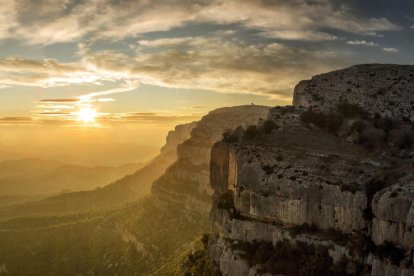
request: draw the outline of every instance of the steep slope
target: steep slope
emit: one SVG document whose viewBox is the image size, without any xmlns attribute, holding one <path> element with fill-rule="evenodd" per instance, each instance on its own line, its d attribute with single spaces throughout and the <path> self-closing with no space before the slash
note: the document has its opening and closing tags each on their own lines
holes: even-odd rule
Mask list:
<svg viewBox="0 0 414 276">
<path fill-rule="evenodd" d="M 258 127 L 233 133 L 227 141 L 214 144 L 211 157 L 211 184 L 214 191 L 214 202 L 210 217 L 214 225 L 214 234 L 210 237 L 209 252 L 215 270 L 224 275 L 280 275 L 414 275 L 413 256 L 412 208 L 414 199 L 412 191 L 413 182 L 414 132 L 412 125 L 413 111 L 405 105 L 414 95 L 412 88 L 414 66 L 378 65 L 361 65 L 315 77 L 310 81 L 301 82 L 295 90 L 294 107 L 279 107 L 271 109 L 266 122 L 259 122 Z M 349 83 L 357 82 L 360 86 L 357 90 L 349 90 Z M 393 76 L 392 84 L 390 88 L 389 76 Z M 394 104 L 387 103 L 392 99 Z"/>
<path fill-rule="evenodd" d="M 195 126 L 195 122 L 190 124 L 180 125 L 168 134 L 166 145 L 162 148 L 161 153 L 148 164 L 137 171 L 103 187 L 98 188 L 94 190 L 66 193 L 46 198 L 42 200 L 8 207 L 0 209 L 0 218 L 6 218 L 18 216 L 28 216 L 35 215 L 56 214 L 72 212 L 81 212 L 94 210 L 109 209 L 117 207 L 128 202 L 132 202 L 149 194 L 152 183 L 164 173 L 165 169 L 169 167 L 177 158 L 177 154 L 175 149 L 181 143 L 188 139 L 192 130 Z"/>
</svg>

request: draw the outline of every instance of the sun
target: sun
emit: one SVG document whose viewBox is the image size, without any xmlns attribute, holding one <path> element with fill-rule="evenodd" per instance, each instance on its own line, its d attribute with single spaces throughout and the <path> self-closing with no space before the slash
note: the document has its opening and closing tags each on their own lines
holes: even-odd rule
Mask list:
<svg viewBox="0 0 414 276">
<path fill-rule="evenodd" d="M 97 112 L 93 109 L 89 108 L 81 108 L 77 114 L 78 116 L 78 121 L 81 121 L 85 123 L 91 123 L 95 122 L 97 116 Z"/>
</svg>

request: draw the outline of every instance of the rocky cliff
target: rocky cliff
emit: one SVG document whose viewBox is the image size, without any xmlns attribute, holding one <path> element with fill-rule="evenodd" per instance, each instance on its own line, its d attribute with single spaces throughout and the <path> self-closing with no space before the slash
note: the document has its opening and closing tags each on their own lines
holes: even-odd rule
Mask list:
<svg viewBox="0 0 414 276">
<path fill-rule="evenodd" d="M 264 106 L 249 105 L 226 108 L 223 108 L 212 111 L 201 119 L 191 131 L 191 137 L 176 147 L 177 153 L 177 160 L 173 165 L 169 167 L 164 175 L 153 184 L 152 189 L 152 194 L 167 202 L 175 201 L 181 203 L 187 202 L 186 206 L 189 208 L 194 208 L 194 200 L 201 199 L 198 202 L 207 213 L 210 209 L 210 196 L 212 193 L 209 182 L 210 179 L 209 174 L 210 155 L 211 149 L 215 142 L 220 141 L 224 132 L 239 126 L 247 126 L 256 123 L 261 119 L 266 118 L 269 108 Z"/>
<path fill-rule="evenodd" d="M 314 107 L 326 110 L 332 110 L 338 103 L 345 102 L 357 103 L 367 111 L 373 114 L 381 114 L 387 116 L 404 117 L 414 120 L 414 66 L 391 65 L 375 64 L 368 64 L 366 65 L 356 65 L 349 68 L 315 76 L 310 80 L 301 81 L 296 87 L 294 92 L 293 103 L 294 106 Z"/>
<path fill-rule="evenodd" d="M 414 88 L 414 66 L 380 65 L 361 65 L 317 76 L 308 81 L 301 81 L 295 89 L 293 106 L 271 108 L 266 120 L 244 130 L 239 129 L 228 135 L 224 141 L 215 144 L 211 153 L 211 186 L 214 192 L 211 219 L 214 229 L 209 242 L 208 251 L 216 272 L 225 275 L 414 275 L 413 255 L 414 243 L 414 174 L 413 165 L 414 149 L 413 110 Z"/>
</svg>

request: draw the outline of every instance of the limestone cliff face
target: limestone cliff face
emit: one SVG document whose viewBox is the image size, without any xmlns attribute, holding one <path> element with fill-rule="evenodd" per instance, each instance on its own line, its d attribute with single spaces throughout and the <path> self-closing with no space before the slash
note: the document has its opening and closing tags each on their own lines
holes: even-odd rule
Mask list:
<svg viewBox="0 0 414 276">
<path fill-rule="evenodd" d="M 294 94 L 293 105 L 308 107 L 312 106 L 328 110 L 334 108 L 338 102 L 348 102 L 357 103 L 362 106 L 365 110 L 373 114 L 380 113 L 396 116 L 404 116 L 414 120 L 414 66 L 370 64 L 366 65 L 356 65 L 349 68 L 315 76 L 310 80 L 302 81 L 296 86 Z"/>
<path fill-rule="evenodd" d="M 166 138 L 166 144 L 162 147 L 161 152 L 163 154 L 167 154 L 172 153 L 175 157 L 176 155 L 178 145 L 189 139 L 191 135 L 191 131 L 196 127 L 197 123 L 198 122 L 193 122 L 187 124 L 177 125 L 174 130 L 171 130 L 168 134 Z"/>
<path fill-rule="evenodd" d="M 343 103 L 361 106 L 370 116 L 377 113 L 399 119 L 398 130 L 411 128 L 411 122 L 408 118 L 413 118 L 413 105 L 408 104 L 414 97 L 414 87 L 413 66 L 363 65 L 318 76 L 309 81 L 301 82 L 295 90 L 293 107 L 279 107 L 270 109 L 267 119 L 274 123 L 274 128 L 266 132 L 262 121 L 255 136 L 231 142 L 215 143 L 211 153 L 211 186 L 214 191 L 214 200 L 211 217 L 215 230 L 209 244 L 210 256 L 223 275 L 271 275 L 275 274 L 302 275 L 306 274 L 299 265 L 295 274 L 288 270 L 290 265 L 297 264 L 295 258 L 287 258 L 282 268 L 277 266 L 290 244 L 310 253 L 305 258 L 319 258 L 317 262 L 308 262 L 307 267 L 319 262 L 326 262 L 325 271 L 313 275 L 414 275 L 413 255 L 414 251 L 414 169 L 411 156 L 414 151 L 413 142 L 404 149 L 405 157 L 385 149 L 389 144 L 374 149 L 364 146 L 352 138 L 358 125 L 368 125 L 369 119 L 348 118 L 340 122 L 340 127 L 330 132 L 317 126 L 320 122 L 314 124 L 304 123 L 303 118 L 311 113 L 304 107 L 318 106 L 319 111 L 334 111 L 337 105 Z M 266 242 L 270 242 L 275 248 L 265 251 Z M 325 119 L 322 115 L 314 116 L 319 120 Z M 349 82 L 354 86 L 348 90 Z M 381 119 L 372 123 L 378 125 Z M 393 135 L 388 133 L 388 141 Z M 319 252 L 327 252 L 326 256 Z"/>
<path fill-rule="evenodd" d="M 180 203 L 189 208 L 193 208 L 199 206 L 204 213 L 208 212 L 210 208 L 210 196 L 212 193 L 209 183 L 209 174 L 210 152 L 213 144 L 221 139 L 224 132 L 229 129 L 234 129 L 240 125 L 245 126 L 254 124 L 260 119 L 266 118 L 269 108 L 270 107 L 250 105 L 248 106 L 239 106 L 219 109 L 212 111 L 201 119 L 191 131 L 191 137 L 177 147 L 178 160 L 170 167 L 169 167 L 165 174 L 153 184 L 152 193 L 157 197 L 161 198 L 165 201 L 175 201 Z"/>
</svg>

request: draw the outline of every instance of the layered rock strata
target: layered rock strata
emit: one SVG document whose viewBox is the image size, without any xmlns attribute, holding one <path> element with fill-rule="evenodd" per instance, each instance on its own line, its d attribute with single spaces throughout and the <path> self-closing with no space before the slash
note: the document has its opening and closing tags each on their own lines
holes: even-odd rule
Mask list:
<svg viewBox="0 0 414 276">
<path fill-rule="evenodd" d="M 215 143 L 211 153 L 211 186 L 214 191 L 214 200 L 211 217 L 214 227 L 209 246 L 211 258 L 216 265 L 216 270 L 224 275 L 304 275 L 303 267 L 297 267 L 296 274 L 289 270 L 289 265 L 297 264 L 293 258 L 289 259 L 281 266 L 277 266 L 278 258 L 273 259 L 290 245 L 301 248 L 308 252 L 308 258 L 316 258 L 320 262 L 324 262 L 325 271 L 321 272 L 317 262 L 311 263 L 319 275 L 357 275 L 414 275 L 413 255 L 414 251 L 414 204 L 414 173 L 412 159 L 414 149 L 412 139 L 413 104 L 409 104 L 414 97 L 414 66 L 378 65 L 362 65 L 314 77 L 310 80 L 299 83 L 295 90 L 293 106 L 272 108 L 268 114 L 267 120 L 272 127 L 266 130 L 266 122 L 260 121 L 256 130 L 249 129 L 226 142 Z M 367 147 L 363 138 L 367 131 L 384 131 L 384 137 L 381 146 Z M 347 104 L 347 110 L 363 110 L 367 115 L 363 118 L 337 111 L 338 105 Z M 397 147 L 391 141 L 394 133 L 404 133 L 405 143 Z M 328 132 L 320 122 L 310 123 L 303 118 L 326 119 Z M 339 126 L 332 128 L 332 119 L 325 116 L 337 116 L 341 119 L 334 122 Z M 380 129 L 384 121 L 389 122 L 390 127 Z M 270 249 L 268 243 L 274 246 Z"/>
</svg>

